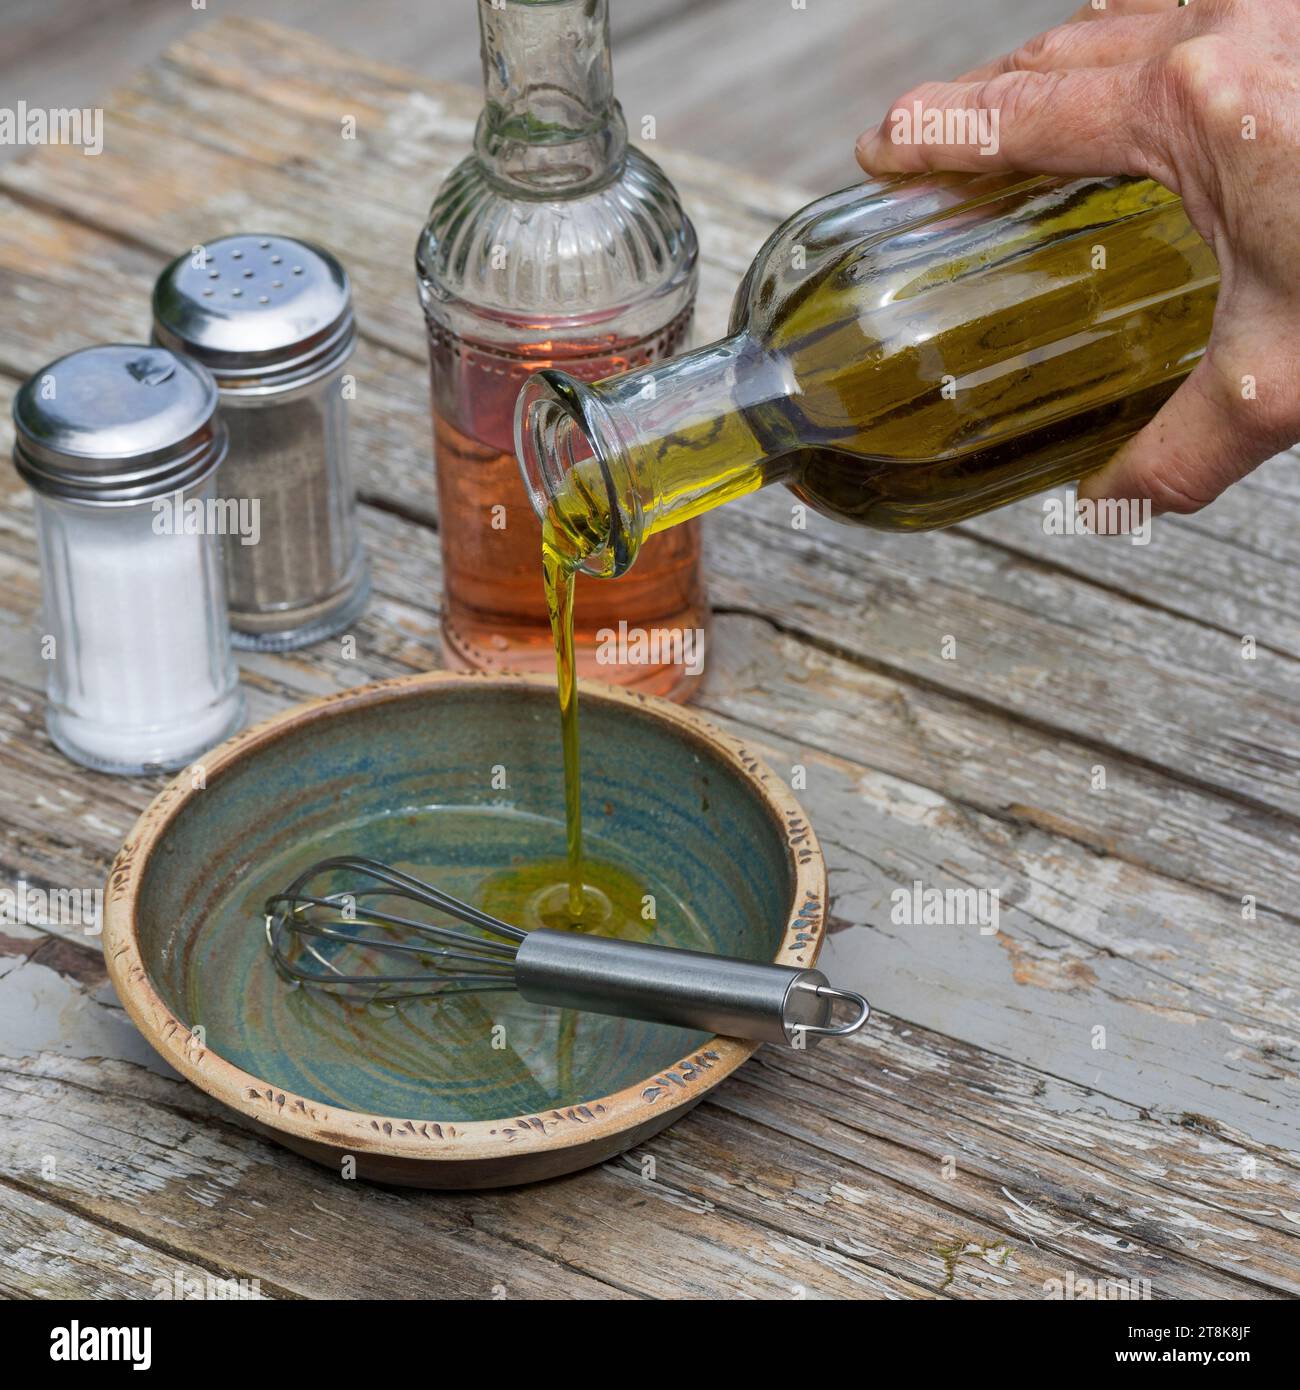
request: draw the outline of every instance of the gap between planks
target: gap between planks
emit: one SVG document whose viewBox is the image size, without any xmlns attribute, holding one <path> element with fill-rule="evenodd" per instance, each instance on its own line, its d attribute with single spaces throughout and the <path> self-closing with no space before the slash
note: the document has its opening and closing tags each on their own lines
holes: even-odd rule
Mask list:
<svg viewBox="0 0 1300 1390">
<path fill-rule="evenodd" d="M 1011 721 L 1046 737 L 1058 737 L 1064 733 L 1081 748 L 1116 758 L 1120 763 L 1135 766 L 1200 793 L 1300 827 L 1300 815 L 1268 803 L 1251 798 L 1236 790 L 1196 778 L 1179 769 L 1154 761 L 1120 745 L 1107 743 L 1078 729 L 1066 729 L 1021 710 L 1009 709 L 995 701 L 972 693 L 969 689 L 948 686 L 906 668 L 872 658 L 816 634 L 790 625 L 774 615 L 737 605 L 720 605 L 711 609 L 715 614 L 744 617 L 764 623 L 780 634 L 869 674 L 884 675 L 897 684 L 958 701 L 982 712 Z M 931 786 L 934 790 L 985 815 L 990 813 L 954 797 L 945 787 Z M 1273 906 L 1278 915 L 1300 924 L 1300 912 Z M 1096 847 L 1058 831 L 1061 837 L 1092 851 Z M 1196 884 L 1217 896 L 1228 897 L 1224 889 L 1205 884 Z M 1007 816 L 1007 823 L 1029 826 L 1034 823 Z M 1156 874 L 1161 872 L 1153 866 L 1124 859 Z M 841 752 L 832 754 L 852 763 L 856 760 Z"/>
<path fill-rule="evenodd" d="M 1115 588 L 1087 573 L 1055 565 L 1039 556 L 962 528 L 953 528 L 968 539 L 1029 561 L 1045 572 L 1059 573 L 1102 592 L 1125 599 L 1221 635 L 1235 635 L 1231 631 L 1192 612 L 1136 599 L 1130 591 Z M 205 39 L 202 33 L 185 40 L 178 50 L 179 57 L 164 55 L 157 66 L 166 66 L 189 82 L 204 83 L 214 90 L 248 96 L 244 88 L 221 82 L 208 71 L 201 71 L 183 60 L 186 45 L 202 45 Z M 80 224 L 96 232 L 155 255 L 168 255 L 167 250 L 142 239 L 118 232 L 92 219 L 82 219 Z M 254 42 L 271 41 L 287 32 L 272 24 L 237 22 L 226 27 L 233 33 L 251 35 Z M 408 360 L 420 363 L 420 354 L 378 335 L 370 336 L 363 331 L 362 337 Z M 397 81 L 398 71 L 379 64 L 364 65 L 376 82 Z M 203 141 L 226 157 L 251 163 L 255 160 L 247 151 L 232 151 L 219 143 Z M 292 168 L 268 159 L 259 162 L 292 180 L 296 176 Z M 146 131 L 149 123 L 132 115 L 122 117 Z M 1263 650 L 1295 661 L 1293 655 L 1265 645 Z M 57 212 L 59 205 L 44 200 L 44 210 Z M 272 96 L 263 103 L 274 109 L 276 104 Z M 202 139 L 202 126 L 191 138 Z M 296 115 L 302 116 L 298 106 L 289 105 Z M 321 45 L 317 52 L 327 52 L 328 46 Z M 21 195 L 19 190 L 11 190 L 17 198 Z"/>
<path fill-rule="evenodd" d="M 717 615 L 743 617 L 758 621 L 794 641 L 868 674 L 885 676 L 899 686 L 942 696 L 1051 738 L 1066 734 L 1077 747 L 1112 759 L 1121 767 L 1134 767 L 1204 795 L 1300 828 L 1300 815 L 1164 763 L 1094 735 L 979 696 L 967 686 L 946 685 L 909 667 L 878 659 L 791 624 L 772 613 L 733 604 L 717 604 L 711 609 Z M 1090 576 L 1053 564 L 1030 552 L 953 527 L 967 539 L 992 551 L 1013 554 L 1035 568 L 1145 606 L 1129 592 L 1115 589 Z M 367 489 L 357 489 L 360 503 L 436 535 L 438 528 L 436 515 Z M 1218 625 L 1158 604 L 1148 606 L 1178 621 L 1188 622 L 1223 635 L 1236 635 Z M 163 254 L 156 245 L 142 245 L 134 238 L 115 238 L 111 230 L 91 222 L 81 222 L 88 230 L 155 255 Z M 919 783 L 970 809 L 992 814 L 931 781 Z M 7 363 L 0 363 L 0 375 L 16 390 L 27 374 Z M 1182 879 L 1227 901 L 1232 896 L 1224 887 L 1201 880 Z M 1270 902 L 1271 911 L 1300 926 L 1300 912 Z M 1164 872 L 1150 864 L 1115 852 L 1113 857 L 1156 873 Z M 871 772 L 880 769 L 839 752 L 834 755 Z M 1091 851 L 1096 848 L 1089 842 L 1059 831 L 1060 837 Z M 996 817 L 1009 824 L 1029 826 L 1034 823 L 1005 814 Z M 1286 652 L 1264 647 L 1292 664 L 1298 660 Z M 42 205 L 41 211 L 59 214 L 58 205 Z M 393 347 L 377 337 L 374 344 L 396 353 Z M 300 699 L 300 693 L 289 690 L 285 698 Z M 721 717 L 736 718 L 725 711 Z"/>
<path fill-rule="evenodd" d="M 1044 572 L 1053 573 L 1067 580 L 1079 582 L 1143 609 L 1181 621 L 1189 621 L 1226 637 L 1240 639 L 1241 633 L 1194 612 L 1179 609 L 1127 587 L 1109 582 L 1092 572 L 1082 571 L 1009 541 L 992 537 L 958 523 L 949 529 L 954 533 L 1027 563 Z M 1299 662 L 1300 658 L 1293 652 L 1257 640 L 1257 649 L 1287 662 Z M 1201 533 L 1217 541 L 1223 540 L 1216 533 L 1202 529 Z"/>
<path fill-rule="evenodd" d="M 311 1296 L 267 1278 L 256 1268 L 218 1265 L 200 1251 L 188 1251 L 82 1203 L 53 1186 L 48 1189 L 23 1181 L 13 1173 L 0 1173 L 0 1191 L 7 1187 L 50 1204 L 108 1232 L 126 1238 L 182 1264 L 196 1264 L 218 1278 L 255 1278 L 263 1285 L 269 1285 L 276 1298 L 300 1300 Z M 251 1125 L 242 1125 L 231 1113 L 216 1105 L 212 1111 L 187 1106 L 156 1096 L 147 1097 L 123 1096 L 121 1090 L 97 1087 L 63 1074 L 57 1077 L 57 1085 L 96 1099 L 126 1100 L 149 1110 L 164 1110 L 185 1122 L 210 1130 L 224 1131 L 236 1141 L 263 1146 L 268 1167 L 281 1163 L 301 1164 L 310 1175 L 328 1171 L 280 1147 Z M 486 1239 L 509 1248 L 520 1248 L 574 1276 L 638 1298 L 646 1297 L 598 1275 L 581 1269 L 540 1248 L 506 1235 L 480 1232 Z M 381 1185 L 361 1185 L 366 1196 L 403 1195 Z M 0 1066 L 0 1077 L 13 1076 L 29 1081 L 33 1073 L 11 1066 Z M 176 1076 L 177 1089 L 184 1095 L 191 1087 Z M 46 1116 L 46 1123 L 59 1123 Z"/>
<path fill-rule="evenodd" d="M 273 1282 L 256 1271 L 224 1269 L 204 1258 L 201 1252 L 183 1250 L 112 1218 L 85 1208 L 52 1185 L 42 1186 L 24 1182 L 10 1173 L 0 1173 L 0 1191 L 8 1189 L 52 1206 L 108 1233 L 131 1241 L 182 1266 L 195 1266 L 219 1279 L 243 1278 L 256 1279 L 260 1287 L 268 1286 L 276 1299 L 301 1299 L 305 1296 Z"/>
<path fill-rule="evenodd" d="M 856 653 L 840 651 L 835 654 L 840 659 L 851 665 L 856 665 L 868 670 L 872 669 L 869 663 L 862 660 Z M 809 642 L 808 636 L 797 630 L 792 630 L 789 634 L 793 640 Z M 1218 797 L 1225 797 L 1224 789 L 1217 787 L 1208 788 L 1211 795 Z M 952 698 L 961 698 L 942 686 L 936 686 L 938 691 Z M 1170 770 L 1163 765 L 1157 765 L 1156 769 L 1164 776 L 1170 776 Z M 1272 807 L 1267 807 L 1269 814 L 1274 815 L 1282 814 Z M 997 712 L 1004 717 L 1008 716 L 1008 711 L 999 707 Z M 149 254 L 157 254 L 156 248 L 148 246 Z M 1127 759 L 1129 755 L 1121 753 L 1121 757 Z M 1060 731 L 1052 728 L 1049 732 L 1056 733 Z M 1010 712 L 1012 718 L 1016 718 L 1015 712 Z M 895 674 L 890 672 L 894 679 L 899 679 Z M 103 232 L 101 228 L 95 227 L 95 230 Z M 408 357 L 415 357 L 415 354 L 407 354 Z M 1188 615 L 1177 615 L 1185 618 Z M 906 680 L 899 683 L 906 684 Z M 1085 575 L 1084 580 L 1088 582 Z M 1081 576 L 1071 576 L 1077 578 Z M 1077 739 L 1077 734 L 1073 736 Z"/>
</svg>

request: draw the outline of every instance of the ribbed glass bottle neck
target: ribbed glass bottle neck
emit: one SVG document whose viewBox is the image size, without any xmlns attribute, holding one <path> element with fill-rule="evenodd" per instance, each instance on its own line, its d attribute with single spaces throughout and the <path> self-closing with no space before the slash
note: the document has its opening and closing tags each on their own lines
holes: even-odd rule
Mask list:
<svg viewBox="0 0 1300 1390">
<path fill-rule="evenodd" d="M 538 197 L 576 196 L 615 177 L 622 165 L 628 144 L 625 120 L 613 93 L 607 0 L 478 0 L 486 102 L 475 135 L 476 154 L 493 177 L 520 194 Z"/>
</svg>

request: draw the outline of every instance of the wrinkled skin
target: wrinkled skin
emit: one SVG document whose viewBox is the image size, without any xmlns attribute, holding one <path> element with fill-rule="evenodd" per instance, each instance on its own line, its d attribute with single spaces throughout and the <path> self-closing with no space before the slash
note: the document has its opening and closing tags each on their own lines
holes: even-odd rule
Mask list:
<svg viewBox="0 0 1300 1390">
<path fill-rule="evenodd" d="M 1190 220 L 1218 257 L 1223 278 L 1207 355 L 1151 422 L 1079 490 L 1081 497 L 1149 499 L 1155 512 L 1196 512 L 1267 458 L 1300 440 L 1300 0 L 1197 0 L 1182 9 L 1172 0 L 1104 0 L 1104 9 L 1087 4 L 1062 25 L 1032 39 L 1013 53 L 947 82 L 926 82 L 898 98 L 892 109 L 969 108 L 999 111 L 999 149 L 990 157 L 973 145 L 895 144 L 888 118 L 857 141 L 858 161 L 871 174 L 1000 169 L 1068 175 L 1147 175 L 1181 195 Z"/>
</svg>

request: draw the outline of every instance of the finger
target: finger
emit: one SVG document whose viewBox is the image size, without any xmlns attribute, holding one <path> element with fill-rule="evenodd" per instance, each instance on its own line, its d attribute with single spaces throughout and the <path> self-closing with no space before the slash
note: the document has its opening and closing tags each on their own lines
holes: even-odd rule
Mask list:
<svg viewBox="0 0 1300 1390">
<path fill-rule="evenodd" d="M 1153 512 L 1191 513 L 1199 510 L 1285 445 L 1256 431 L 1243 401 L 1208 359 L 1203 359 L 1150 422 L 1101 469 L 1079 481 L 1078 495 L 1081 500 L 1126 499 L 1136 502 L 1150 501 Z"/>
<path fill-rule="evenodd" d="M 966 72 L 954 80 L 960 83 L 985 80 L 1010 71 L 1048 71 L 1095 67 L 1102 68 L 1143 61 L 1166 51 L 1187 34 L 1177 12 L 1167 10 L 1159 16 L 1143 16 L 1115 19 L 1104 25 L 1066 24 L 1040 34 L 1009 54 Z"/>
<path fill-rule="evenodd" d="M 1066 174 L 1157 174 L 1146 148 L 1152 126 L 1145 64 L 1130 64 L 1119 67 L 1058 72 L 1011 72 L 977 83 L 923 83 L 894 103 L 881 126 L 858 137 L 857 160 L 868 173 L 909 173 L 936 169 L 987 172 L 1003 169 Z"/>
<path fill-rule="evenodd" d="M 1083 4 L 1069 16 L 1068 23 L 1085 23 L 1130 16 L 1164 14 L 1178 7 L 1177 0 L 1095 0 L 1086 0 Z"/>
</svg>

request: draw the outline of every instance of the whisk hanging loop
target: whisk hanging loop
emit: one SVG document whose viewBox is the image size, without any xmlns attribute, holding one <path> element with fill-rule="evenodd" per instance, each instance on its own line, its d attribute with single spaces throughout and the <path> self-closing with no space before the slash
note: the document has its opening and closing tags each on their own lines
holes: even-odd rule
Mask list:
<svg viewBox="0 0 1300 1390">
<path fill-rule="evenodd" d="M 396 1000 L 515 990 L 530 1002 L 674 1025 L 796 1047 L 812 1046 L 823 1037 L 846 1036 L 866 1025 L 871 1008 L 861 995 L 832 987 L 822 972 L 547 928 L 525 932 L 401 870 L 363 856 L 337 856 L 314 863 L 265 905 L 267 945 L 277 970 L 287 980 L 354 998 Z M 394 903 L 413 903 L 463 924 L 454 928 L 394 909 Z M 419 974 L 391 973 L 386 963 L 415 961 L 423 967 Z M 351 875 L 346 888 L 313 892 L 344 875 Z M 841 1005 L 849 1009 L 848 1017 L 834 1018 Z"/>
</svg>

